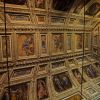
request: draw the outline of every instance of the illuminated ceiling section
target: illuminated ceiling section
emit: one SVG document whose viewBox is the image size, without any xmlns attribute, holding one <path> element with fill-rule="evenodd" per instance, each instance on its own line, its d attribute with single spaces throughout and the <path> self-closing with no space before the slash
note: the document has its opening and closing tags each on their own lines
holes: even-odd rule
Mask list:
<svg viewBox="0 0 100 100">
<path fill-rule="evenodd" d="M 81 17 L 83 18 L 84 12 L 84 6 L 85 4 L 86 12 L 85 10 L 85 15 L 89 15 L 85 17 L 92 22 L 93 21 L 97 21 L 98 23 L 100 16 L 100 2 L 97 0 L 85 0 L 85 3 L 84 0 L 30 0 L 32 1 L 24 0 L 5 0 L 5 1 L 8 7 L 20 5 L 20 6 L 22 10 L 20 13 L 24 13 L 25 11 L 23 11 L 24 9 L 25 8 L 21 5 L 24 5 L 30 8 L 32 7 L 33 10 L 35 7 L 35 10 L 44 10 L 48 12 L 49 13 L 50 13 L 49 10 L 49 6 L 52 12 L 52 10 L 53 10 L 58 13 L 61 13 L 61 11 L 63 11 L 62 14 L 64 15 L 64 13 L 67 18 L 66 13 L 68 13 L 70 18 L 68 19 L 70 23 L 70 19 L 72 19 L 72 18 L 76 20 L 77 21 L 75 22 L 79 22 Z M 27 18 L 25 14 L 21 14 L 24 16 L 21 16 L 22 19 L 25 20 L 27 19 L 28 21 L 30 16 L 31 20 L 33 16 L 29 15 Z M 20 16 L 19 15 L 15 15 L 14 17 L 16 20 L 21 18 L 20 17 Z M 15 10 L 11 10 L 14 11 L 16 14 L 17 12 L 16 13 L 17 9 L 18 9 L 17 7 L 16 11 Z M 0 0 L 2 3 L 4 0 Z M 27 10 L 28 13 L 31 11 Z M 95 18 L 93 19 L 91 21 L 91 18 Z M 10 6 L 8 6 L 9 5 L 10 3 Z M 79 20 L 78 18 L 79 15 Z M 18 22 L 20 21 L 15 21 Z M 11 13 L 13 13 L 12 11 Z M 32 11 L 31 13 L 33 13 Z M 10 15 L 9 17 L 11 17 Z M 12 21 L 11 19 L 10 21 Z M 75 23 L 77 24 L 79 23 Z M 74 25 L 73 23 L 72 25 Z M 30 6 L 31 5 L 33 6 Z M 25 9 L 26 10 L 26 7 Z M 19 17 L 16 17 L 17 16 Z"/>
</svg>

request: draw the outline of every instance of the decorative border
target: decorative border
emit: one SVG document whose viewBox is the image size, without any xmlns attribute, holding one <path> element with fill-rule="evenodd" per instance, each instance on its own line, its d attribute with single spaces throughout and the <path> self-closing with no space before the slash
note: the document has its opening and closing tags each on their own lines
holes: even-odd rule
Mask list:
<svg viewBox="0 0 100 100">
<path fill-rule="evenodd" d="M 47 63 L 41 63 L 43 64 L 39 64 L 37 68 L 37 71 L 38 75 L 44 74 L 48 72 L 49 68 L 49 64 Z M 41 69 L 42 66 L 43 69 Z"/>
<path fill-rule="evenodd" d="M 46 15 L 38 14 L 36 14 L 36 19 L 35 17 L 36 21 L 35 20 L 36 24 L 43 25 L 44 25 L 48 22 L 47 21 Z"/>
<path fill-rule="evenodd" d="M 27 24 L 31 24 L 32 23 L 30 17 L 30 15 L 28 14 L 16 13 L 8 13 L 7 15 L 9 20 L 10 20 L 11 23 L 16 23 L 23 24 L 21 23 Z"/>
<path fill-rule="evenodd" d="M 2 37 L 5 37 L 5 35 L 0 35 L 1 39 L 1 45 L 0 43 L 1 47 L 1 56 L 3 61 L 5 61 L 7 58 L 3 57 L 4 55 L 3 56 L 3 51 L 5 51 L 5 55 L 6 53 L 6 43 L 4 47 L 4 44 L 2 44 Z M 12 60 L 12 54 L 13 56 L 12 47 L 12 38 L 11 34 L 6 36 L 10 38 L 9 39 L 10 44 L 8 44 L 10 48 L 9 47 L 9 52 L 10 56 L 9 58 L 8 56 L 8 60 Z M 5 50 L 3 50 L 3 46 L 4 48 Z M 8 40 L 7 41 L 8 43 Z M 8 49 L 8 46 L 7 47 Z"/>
<path fill-rule="evenodd" d="M 67 38 L 66 43 L 67 41 L 67 48 L 66 46 L 67 50 L 67 53 L 71 53 L 72 51 L 73 45 L 73 41 L 72 43 L 73 39 L 72 34 L 68 33 L 67 34 Z M 70 49 L 68 49 L 68 45 L 70 45 L 70 48 L 69 46 Z M 68 38 L 69 36 L 69 40 Z"/>
<path fill-rule="evenodd" d="M 40 33 L 39 36 L 39 40 L 40 38 L 39 43 L 39 52 L 41 57 L 44 57 L 49 55 L 49 46 L 48 37 L 48 33 Z"/>
<path fill-rule="evenodd" d="M 51 16 L 50 21 L 51 21 L 51 25 L 58 25 L 56 26 L 60 25 L 64 25 L 65 23 L 65 17 L 53 16 Z"/>
</svg>

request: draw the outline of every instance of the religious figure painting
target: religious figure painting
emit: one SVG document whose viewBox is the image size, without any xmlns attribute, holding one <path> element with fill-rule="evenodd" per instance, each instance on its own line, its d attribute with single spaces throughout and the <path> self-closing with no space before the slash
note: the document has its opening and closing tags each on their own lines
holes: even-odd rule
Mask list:
<svg viewBox="0 0 100 100">
<path fill-rule="evenodd" d="M 98 77 L 98 73 L 94 68 L 92 65 L 87 65 L 89 66 L 85 66 L 83 69 L 85 73 L 88 77 L 92 79 Z"/>
<path fill-rule="evenodd" d="M 53 76 L 53 81 L 54 87 L 57 92 L 61 92 L 66 90 L 72 88 L 72 83 L 70 79 L 68 74 L 66 73 L 59 73 L 61 74 L 57 74 Z"/>
<path fill-rule="evenodd" d="M 82 76 L 78 69 L 74 69 L 72 70 L 73 74 L 77 80 L 80 84 L 86 82 L 84 78 Z"/>
<path fill-rule="evenodd" d="M 68 34 L 67 37 L 67 50 L 71 50 L 71 48 L 72 38 L 70 34 Z"/>
<path fill-rule="evenodd" d="M 45 9 L 46 7 L 46 0 L 35 0 L 35 7 L 41 9 Z"/>
<path fill-rule="evenodd" d="M 84 13 L 91 16 L 95 16 L 100 10 L 100 4 L 98 3 L 94 3 L 87 9 L 88 10 Z"/>
<path fill-rule="evenodd" d="M 47 36 L 45 34 L 41 34 L 41 54 L 47 54 Z"/>
<path fill-rule="evenodd" d="M 77 49 L 82 49 L 82 43 L 83 39 L 82 34 L 76 34 L 76 49 L 79 50 Z"/>
<path fill-rule="evenodd" d="M 17 44 L 18 48 L 18 55 L 22 57 L 23 56 L 30 56 L 34 55 L 35 51 L 35 47 L 34 38 L 34 34 L 18 34 L 17 40 L 18 46 Z"/>
<path fill-rule="evenodd" d="M 63 52 L 64 48 L 64 34 L 60 33 L 53 33 L 52 36 L 52 45 L 53 43 L 52 47 L 53 45 L 52 52 L 55 53 Z"/>
<path fill-rule="evenodd" d="M 48 98 L 49 97 L 47 85 L 47 81 L 46 78 L 41 78 L 37 80 L 37 100 L 44 100 Z"/>
<path fill-rule="evenodd" d="M 28 99 L 29 97 L 28 88 L 28 84 L 26 83 L 21 83 L 23 84 L 19 84 L 17 85 L 11 86 L 11 100 L 30 100 Z M 8 89 L 5 89 L 4 96 L 3 94 L 2 100 L 8 100 Z"/>
<path fill-rule="evenodd" d="M 8 56 L 9 58 L 11 58 L 11 37 L 10 36 L 5 37 L 5 36 L 2 36 L 2 51 L 3 53 L 2 54 L 3 54 L 3 58 L 6 58 Z M 8 39 L 6 40 L 6 39 Z M 7 42 L 7 43 L 6 42 Z M 7 45 L 6 45 L 7 44 Z"/>
</svg>

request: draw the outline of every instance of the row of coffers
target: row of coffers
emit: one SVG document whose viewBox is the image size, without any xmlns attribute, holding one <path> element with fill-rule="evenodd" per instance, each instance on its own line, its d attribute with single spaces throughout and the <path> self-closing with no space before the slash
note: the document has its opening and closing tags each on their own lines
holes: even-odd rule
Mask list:
<svg viewBox="0 0 100 100">
<path fill-rule="evenodd" d="M 1 54 L 3 59 L 6 59 L 6 57 L 11 58 L 12 58 L 13 54 L 13 51 L 17 51 L 15 53 L 19 59 L 22 58 L 26 58 L 35 57 L 39 54 L 41 57 L 46 56 L 50 54 L 55 55 L 59 54 L 63 54 L 67 52 L 64 51 L 70 52 L 74 51 L 74 52 L 78 51 L 82 51 L 83 47 L 83 41 L 82 43 L 83 38 L 83 34 L 82 33 L 78 34 L 80 33 L 72 34 L 66 34 L 66 35 L 63 33 L 51 33 L 53 34 L 40 33 L 39 35 L 35 34 L 27 33 L 25 34 L 16 34 L 16 37 L 12 37 L 11 35 L 7 35 L 5 38 L 5 35 L 0 35 L 0 40 Z M 85 39 L 84 37 L 85 43 L 85 48 L 88 49 L 89 49 L 90 41 L 90 34 L 85 34 Z"/>
<path fill-rule="evenodd" d="M 85 75 L 84 74 L 82 78 L 82 74 L 80 73 L 82 73 L 80 68 L 74 68 L 76 69 L 72 69 L 71 72 L 73 75 L 74 76 L 70 76 L 70 74 L 69 74 L 67 70 L 67 72 L 63 72 L 56 74 L 52 75 L 51 79 L 52 81 L 52 83 L 56 92 L 59 93 L 63 92 L 64 91 L 68 91 L 66 90 L 72 89 L 75 84 L 74 83 L 75 80 L 80 84 L 84 83 L 88 81 L 85 76 L 84 78 Z M 23 83 L 18 85 L 12 86 L 11 87 L 11 100 L 29 100 L 29 95 L 28 97 L 29 91 L 29 83 Z M 37 79 L 36 84 L 36 89 L 37 87 L 36 91 L 37 95 L 37 100 L 43 100 L 49 98 L 49 92 L 51 92 L 47 90 L 49 89 L 48 86 L 49 86 L 48 83 L 48 79 L 46 77 L 42 77 L 42 78 Z M 83 70 L 87 77 L 89 77 L 91 79 L 93 79 L 99 77 L 100 73 L 99 72 L 100 68 L 100 64 L 96 62 L 95 65 L 95 67 L 91 65 L 84 66 Z M 6 88 L 5 87 L 5 92 L 3 96 L 2 100 L 7 100 L 8 96 L 7 98 L 8 94 L 7 94 L 8 92 Z M 76 95 L 71 97 L 67 100 L 72 100 L 76 98 L 80 98 L 82 97 L 78 94 Z M 50 89 L 52 88 L 51 86 Z"/>
</svg>

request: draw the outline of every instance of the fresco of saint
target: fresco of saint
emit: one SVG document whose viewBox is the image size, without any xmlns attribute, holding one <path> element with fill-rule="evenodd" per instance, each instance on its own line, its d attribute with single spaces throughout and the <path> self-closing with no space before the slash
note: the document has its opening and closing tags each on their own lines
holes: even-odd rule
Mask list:
<svg viewBox="0 0 100 100">
<path fill-rule="evenodd" d="M 93 78 L 91 79 L 98 77 L 98 72 L 94 69 L 92 65 L 91 65 L 84 67 L 84 71 L 88 77 Z"/>
<path fill-rule="evenodd" d="M 19 56 L 27 56 L 34 55 L 34 38 L 33 34 L 28 35 L 26 34 L 27 35 L 21 34 L 23 35 L 18 35 L 17 41 L 18 43 L 18 52 Z"/>
<path fill-rule="evenodd" d="M 47 52 L 47 42 L 46 35 L 41 35 L 41 52 L 42 54 L 46 54 Z"/>
<path fill-rule="evenodd" d="M 52 35 L 53 41 L 53 51 L 54 53 L 59 52 L 63 52 L 64 46 L 64 38 L 63 34 L 54 34 Z"/>
<path fill-rule="evenodd" d="M 11 100 L 28 100 L 28 84 L 26 83 L 22 83 L 24 84 L 20 84 L 12 86 L 11 87 Z M 8 90 L 6 88 L 3 96 L 2 99 L 3 100 L 8 100 L 9 96 L 8 94 Z"/>
<path fill-rule="evenodd" d="M 82 34 L 76 34 L 76 49 L 82 49 L 82 43 L 83 39 Z"/>
<path fill-rule="evenodd" d="M 46 78 L 40 78 L 42 79 L 38 79 L 37 82 L 37 96 L 38 100 L 43 100 L 47 98 L 48 98 L 48 92 L 47 87 Z"/>
<path fill-rule="evenodd" d="M 78 69 L 76 69 L 72 70 L 72 71 L 75 77 L 80 84 L 85 82 L 85 80 L 86 79 L 82 78 L 82 76 Z"/>
<path fill-rule="evenodd" d="M 57 74 L 53 76 L 53 81 L 54 87 L 57 92 L 61 92 L 66 90 L 72 87 L 72 85 L 71 81 L 69 77 L 66 73 L 59 73 L 61 74 Z"/>
</svg>

